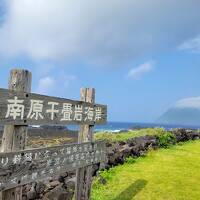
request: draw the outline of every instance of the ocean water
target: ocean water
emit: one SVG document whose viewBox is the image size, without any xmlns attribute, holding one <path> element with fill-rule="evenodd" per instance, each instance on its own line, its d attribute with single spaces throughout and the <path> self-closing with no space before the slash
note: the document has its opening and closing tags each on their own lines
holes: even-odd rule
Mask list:
<svg viewBox="0 0 200 200">
<path fill-rule="evenodd" d="M 126 130 L 136 128 L 152 128 L 159 127 L 163 128 L 167 130 L 174 128 L 178 128 L 195 129 L 200 129 L 200 124 L 199 126 L 181 125 L 173 125 L 165 124 L 147 123 L 140 123 L 122 122 L 109 122 L 105 125 L 96 125 L 95 127 L 95 131 L 97 132 L 101 131 L 105 131 L 118 132 L 122 130 Z M 74 125 L 70 125 L 66 128 L 73 130 L 78 130 L 79 128 L 79 126 Z"/>
</svg>

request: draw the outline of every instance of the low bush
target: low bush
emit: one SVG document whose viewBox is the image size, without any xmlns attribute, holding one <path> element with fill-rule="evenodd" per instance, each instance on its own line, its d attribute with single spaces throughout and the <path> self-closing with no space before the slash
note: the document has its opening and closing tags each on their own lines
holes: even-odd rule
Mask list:
<svg viewBox="0 0 200 200">
<path fill-rule="evenodd" d="M 159 147 L 163 148 L 167 148 L 171 146 L 172 145 L 176 144 L 176 139 L 174 135 L 172 133 L 168 132 L 163 132 L 163 133 L 158 135 L 158 139 Z"/>
</svg>

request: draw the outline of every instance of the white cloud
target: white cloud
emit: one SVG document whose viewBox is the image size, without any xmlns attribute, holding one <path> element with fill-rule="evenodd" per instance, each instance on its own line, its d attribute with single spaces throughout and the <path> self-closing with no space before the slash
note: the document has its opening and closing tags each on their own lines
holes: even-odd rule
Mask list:
<svg viewBox="0 0 200 200">
<path fill-rule="evenodd" d="M 154 61 L 151 61 L 147 62 L 138 66 L 138 67 L 131 69 L 128 74 L 128 77 L 130 77 L 134 79 L 139 79 L 145 74 L 153 70 L 154 66 Z"/>
<path fill-rule="evenodd" d="M 200 97 L 192 97 L 188 98 L 182 99 L 176 102 L 175 107 L 182 108 L 195 108 L 200 109 Z"/>
<path fill-rule="evenodd" d="M 41 94 L 46 94 L 53 90 L 54 88 L 55 90 L 56 82 L 54 79 L 54 78 L 47 76 L 48 77 L 44 77 L 39 80 L 39 84 L 38 87 L 37 92 Z"/>
<path fill-rule="evenodd" d="M 183 50 L 187 50 L 192 52 L 193 53 L 200 53 L 200 35 L 192 39 L 190 39 L 186 41 L 178 47 L 180 48 L 178 49 Z"/>
<path fill-rule="evenodd" d="M 53 77 L 50 76 L 42 77 L 39 81 L 38 87 L 36 92 L 40 93 L 41 94 L 48 94 L 53 95 L 54 92 L 59 92 L 61 87 L 59 86 L 62 86 L 62 92 L 64 88 L 67 89 L 72 81 L 76 80 L 77 78 L 76 76 L 64 73 L 65 72 L 59 72 L 58 75 L 59 79 L 57 79 Z"/>
<path fill-rule="evenodd" d="M 75 60 L 102 66 L 121 66 L 128 63 L 129 64 L 139 57 L 151 55 L 155 51 L 159 52 L 167 48 L 175 48 L 184 41 L 200 33 L 199 19 L 200 15 L 199 9 L 200 5 L 200 1 L 194 0 L 169 0 L 165 1 L 157 0 L 98 0 L 36 0 L 4 0 L 6 5 L 4 20 L 0 28 L 0 56 L 5 57 L 9 57 L 26 56 L 34 61 L 63 61 L 67 62 Z"/>
</svg>

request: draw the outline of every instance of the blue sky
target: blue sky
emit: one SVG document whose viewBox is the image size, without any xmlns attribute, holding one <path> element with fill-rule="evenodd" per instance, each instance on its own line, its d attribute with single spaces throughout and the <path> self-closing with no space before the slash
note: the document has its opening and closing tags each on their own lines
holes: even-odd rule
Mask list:
<svg viewBox="0 0 200 200">
<path fill-rule="evenodd" d="M 1 76 L 0 87 L 7 88 L 10 68 L 24 68 L 30 70 L 33 75 L 32 91 L 39 93 L 75 99 L 79 99 L 79 91 L 81 87 L 94 87 L 96 91 L 96 102 L 108 105 L 109 115 L 109 121 L 148 122 L 153 122 L 168 109 L 184 99 L 184 106 L 193 105 L 197 103 L 194 99 L 199 99 L 200 93 L 200 17 L 199 9 L 200 2 L 195 0 L 179 0 L 175 1 L 155 0 L 143 0 L 139 2 L 134 0 L 110 0 L 108 4 L 107 0 L 86 0 L 83 4 L 80 0 L 76 1 L 70 0 L 0 0 L 0 70 Z"/>
</svg>

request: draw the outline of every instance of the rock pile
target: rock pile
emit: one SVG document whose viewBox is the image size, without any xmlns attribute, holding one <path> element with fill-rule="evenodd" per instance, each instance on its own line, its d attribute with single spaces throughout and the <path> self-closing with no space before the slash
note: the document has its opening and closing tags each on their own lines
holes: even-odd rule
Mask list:
<svg viewBox="0 0 200 200">
<path fill-rule="evenodd" d="M 99 169 L 108 169 L 114 166 L 124 163 L 127 157 L 139 157 L 146 154 L 149 149 L 155 149 L 159 148 L 159 136 L 150 136 L 146 135 L 148 136 L 143 136 L 130 139 L 125 142 L 107 143 L 107 162 L 103 164 L 99 165 L 99 164 L 93 166 L 93 176 L 98 174 Z M 73 196 L 75 187 L 75 171 L 70 173 L 66 173 L 60 176 L 58 180 L 52 180 L 45 184 L 43 183 L 32 183 L 34 184 L 24 186 L 23 191 L 23 200 L 71 200 Z M 175 136 L 177 142 L 184 142 L 190 140 L 195 140 L 200 139 L 200 133 L 196 131 L 191 130 L 179 129 L 175 129 L 170 132 Z"/>
<path fill-rule="evenodd" d="M 71 173 L 65 173 L 59 176 L 58 180 L 51 180 L 45 183 L 40 182 L 36 183 L 28 184 L 23 187 L 23 200 L 68 200 L 73 198 L 75 187 L 75 179 L 74 177 L 75 173 L 73 172 L 69 172 Z"/>
</svg>

